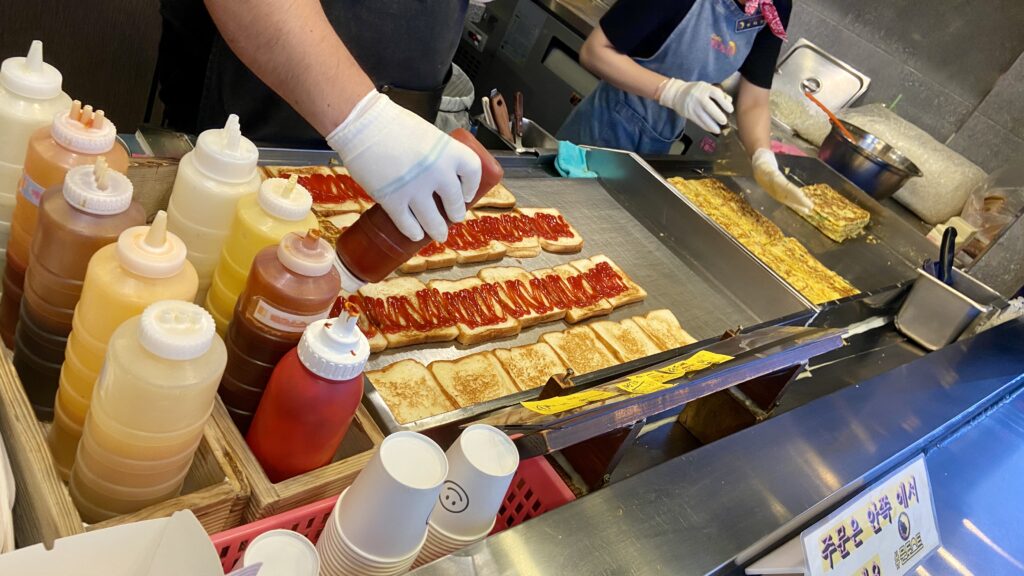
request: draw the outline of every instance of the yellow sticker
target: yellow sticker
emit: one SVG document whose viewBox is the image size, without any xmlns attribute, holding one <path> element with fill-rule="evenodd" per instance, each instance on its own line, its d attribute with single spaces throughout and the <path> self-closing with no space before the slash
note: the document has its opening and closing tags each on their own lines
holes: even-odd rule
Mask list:
<svg viewBox="0 0 1024 576">
<path fill-rule="evenodd" d="M 646 394 L 663 390 L 672 387 L 673 385 L 665 383 L 656 379 L 630 378 L 626 383 L 618 384 L 617 387 L 625 392 L 633 394 Z"/>
<path fill-rule="evenodd" d="M 692 357 L 659 369 L 627 377 L 627 382 L 616 385 L 619 389 L 632 394 L 645 394 L 660 391 L 672 387 L 667 381 L 679 378 L 689 373 L 696 372 L 733 359 L 733 357 L 701 350 Z"/>
<path fill-rule="evenodd" d="M 530 410 L 543 415 L 553 415 L 589 404 L 589 403 L 607 399 L 618 395 L 615 391 L 587 390 L 578 393 L 541 400 L 520 402 L 524 407 Z"/>
<path fill-rule="evenodd" d="M 706 351 L 700 351 L 689 358 L 665 367 L 659 369 L 658 371 L 667 374 L 671 374 L 676 377 L 708 368 L 715 365 L 734 359 L 730 356 Z"/>
</svg>

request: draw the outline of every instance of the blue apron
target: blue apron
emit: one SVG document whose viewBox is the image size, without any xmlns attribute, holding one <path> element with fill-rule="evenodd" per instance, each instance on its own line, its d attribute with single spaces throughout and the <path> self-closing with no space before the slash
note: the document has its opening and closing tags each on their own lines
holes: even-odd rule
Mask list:
<svg viewBox="0 0 1024 576">
<path fill-rule="evenodd" d="M 696 0 L 693 6 L 655 55 L 650 58 L 635 58 L 636 62 L 646 68 L 669 77 L 690 81 L 720 83 L 738 70 L 748 55 L 759 30 L 764 27 L 760 11 L 748 16 L 733 0 Z M 685 126 L 685 119 L 670 108 L 661 106 L 657 101 L 628 93 L 602 81 L 595 90 L 576 107 L 558 133 L 558 138 L 580 144 L 635 151 L 642 154 L 664 154 L 681 135 Z"/>
</svg>

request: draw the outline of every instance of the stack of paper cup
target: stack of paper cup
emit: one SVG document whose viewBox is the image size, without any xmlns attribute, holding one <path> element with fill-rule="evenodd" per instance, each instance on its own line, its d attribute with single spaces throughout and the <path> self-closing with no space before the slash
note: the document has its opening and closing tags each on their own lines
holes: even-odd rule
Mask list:
<svg viewBox="0 0 1024 576">
<path fill-rule="evenodd" d="M 241 565 L 236 568 L 253 566 L 258 563 L 262 565 L 259 572 L 259 576 L 318 576 L 320 569 L 320 563 L 317 551 L 311 542 L 302 535 L 292 531 L 279 529 L 269 531 L 252 540 L 246 549 Z"/>
<path fill-rule="evenodd" d="M 492 426 L 477 424 L 468 427 L 446 453 L 450 468 L 437 502 L 429 518 L 427 538 L 414 566 L 423 565 L 481 540 L 491 532 L 499 509 L 519 464 L 518 452 L 513 442 L 502 432 Z"/>
<path fill-rule="evenodd" d="M 321 576 L 391 576 L 406 573 L 416 558 L 426 538 L 428 518 L 436 502 L 448 469 L 444 452 L 428 437 L 412 432 L 397 432 L 384 439 L 378 451 L 353 483 L 339 498 L 316 546 L 321 558 Z"/>
</svg>

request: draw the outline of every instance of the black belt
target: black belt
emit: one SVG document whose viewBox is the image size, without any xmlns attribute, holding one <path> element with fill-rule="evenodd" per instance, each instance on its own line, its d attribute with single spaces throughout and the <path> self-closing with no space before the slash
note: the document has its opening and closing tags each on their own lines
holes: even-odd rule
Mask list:
<svg viewBox="0 0 1024 576">
<path fill-rule="evenodd" d="M 413 90 L 401 88 L 388 84 L 379 87 L 380 92 L 389 96 L 391 100 L 418 115 L 433 124 L 438 114 L 444 90 L 453 75 L 450 67 L 441 86 L 427 90 Z"/>
</svg>

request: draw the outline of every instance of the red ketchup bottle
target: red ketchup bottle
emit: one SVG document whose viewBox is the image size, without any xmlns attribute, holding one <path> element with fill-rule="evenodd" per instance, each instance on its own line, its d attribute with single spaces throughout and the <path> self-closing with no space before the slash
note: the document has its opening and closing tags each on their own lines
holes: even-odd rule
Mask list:
<svg viewBox="0 0 1024 576">
<path fill-rule="evenodd" d="M 363 394 L 362 372 L 369 355 L 369 342 L 356 325 L 359 309 L 349 305 L 341 317 L 313 322 L 305 330 L 297 347 L 288 352 L 276 366 L 260 402 L 246 437 L 247 442 L 270 480 L 276 483 L 329 464 L 346 433 Z"/>
<path fill-rule="evenodd" d="M 428 238 L 414 242 L 400 232 L 380 205 L 374 205 L 368 210 L 350 227 L 341 234 L 336 243 L 338 256 L 344 266 L 342 273 L 342 288 L 352 294 L 365 284 L 381 281 L 432 241 Z M 503 169 L 494 157 L 467 130 L 459 128 L 453 131 L 450 136 L 469 147 L 480 156 L 482 165 L 482 177 L 477 193 L 467 206 L 471 206 L 503 179 Z M 447 219 L 440 198 L 434 197 L 443 217 Z"/>
</svg>

